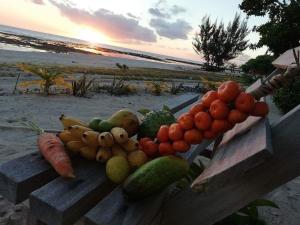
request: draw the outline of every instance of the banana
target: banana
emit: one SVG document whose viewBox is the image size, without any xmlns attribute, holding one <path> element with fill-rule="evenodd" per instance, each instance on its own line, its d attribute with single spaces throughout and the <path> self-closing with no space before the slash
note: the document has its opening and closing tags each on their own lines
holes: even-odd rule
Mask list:
<svg viewBox="0 0 300 225">
<path fill-rule="evenodd" d="M 98 151 L 96 156 L 96 160 L 99 162 L 103 162 L 103 163 L 108 161 L 112 156 L 112 154 L 110 148 L 101 147 Z"/>
<path fill-rule="evenodd" d="M 96 159 L 97 151 L 97 147 L 83 146 L 85 147 L 80 148 L 80 152 L 81 156 L 88 160 L 94 160 Z"/>
<path fill-rule="evenodd" d="M 78 125 L 86 127 L 88 127 L 88 124 L 77 119 L 70 117 L 68 117 L 63 114 L 59 117 L 59 121 L 60 120 L 62 124 L 64 129 L 68 129 L 69 127 L 74 125 Z"/>
<path fill-rule="evenodd" d="M 75 125 L 71 126 L 67 129 L 71 132 L 72 136 L 78 139 L 81 139 L 84 132 L 89 131 L 93 131 L 90 128 L 79 125 Z"/>
<path fill-rule="evenodd" d="M 121 146 L 128 152 L 130 152 L 138 150 L 139 146 L 139 144 L 137 140 L 130 139 L 129 138 L 127 142 L 122 144 Z"/>
<path fill-rule="evenodd" d="M 114 140 L 112 134 L 108 132 L 102 132 L 104 133 L 100 133 L 100 135 L 98 137 L 98 142 L 101 147 L 112 147 L 114 144 Z"/>
<path fill-rule="evenodd" d="M 66 144 L 67 149 L 71 151 L 72 152 L 76 153 L 80 152 L 80 149 L 86 145 L 81 141 L 80 140 L 78 141 L 71 141 Z"/>
<path fill-rule="evenodd" d="M 82 141 L 86 144 L 91 147 L 93 147 L 97 148 L 99 145 L 98 141 L 98 137 L 100 133 L 99 132 L 91 131 L 87 131 L 82 134 Z"/>
<path fill-rule="evenodd" d="M 57 135 L 61 140 L 62 142 L 66 144 L 67 143 L 71 141 L 73 141 L 78 140 L 74 137 L 73 136 L 70 131 L 66 130 L 64 130 L 57 134 Z"/>
<path fill-rule="evenodd" d="M 128 134 L 126 130 L 122 128 L 118 127 L 114 127 L 116 128 L 111 129 L 111 131 L 110 131 L 114 138 L 115 142 L 120 144 L 124 143 L 128 141 Z"/>
<path fill-rule="evenodd" d="M 127 152 L 125 151 L 124 150 L 120 145 L 115 144 L 112 148 L 112 155 L 115 156 L 122 156 L 126 158 L 127 158 Z"/>
</svg>

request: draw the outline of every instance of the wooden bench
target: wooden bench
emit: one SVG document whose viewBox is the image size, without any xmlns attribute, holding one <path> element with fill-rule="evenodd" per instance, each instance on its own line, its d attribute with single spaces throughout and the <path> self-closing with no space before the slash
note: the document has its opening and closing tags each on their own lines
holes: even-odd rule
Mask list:
<svg viewBox="0 0 300 225">
<path fill-rule="evenodd" d="M 150 197 L 142 201 L 131 202 L 123 198 L 121 188 L 114 185 L 106 178 L 104 165 L 82 160 L 74 162 L 77 177 L 73 180 L 66 180 L 58 176 L 43 158 L 37 153 L 30 154 L 5 163 L 0 166 L 0 194 L 14 203 L 19 203 L 29 198 L 30 206 L 31 224 L 64 225 L 71 225 L 83 217 L 86 224 L 91 225 L 153 225 L 158 224 L 177 225 L 211 225 L 241 208 L 250 202 L 271 191 L 277 187 L 300 175 L 300 153 L 297 148 L 300 143 L 300 105 L 281 119 L 270 127 L 268 119 L 259 119 L 251 117 L 246 121 L 225 134 L 210 164 L 200 176 L 194 182 L 191 187 L 174 194 L 171 186 L 159 194 Z M 186 111 L 190 105 L 197 101 L 198 96 L 191 97 L 179 97 L 168 105 L 177 116 Z M 191 150 L 182 156 L 191 162 L 212 142 L 205 141 L 199 145 L 193 146 Z"/>
</svg>

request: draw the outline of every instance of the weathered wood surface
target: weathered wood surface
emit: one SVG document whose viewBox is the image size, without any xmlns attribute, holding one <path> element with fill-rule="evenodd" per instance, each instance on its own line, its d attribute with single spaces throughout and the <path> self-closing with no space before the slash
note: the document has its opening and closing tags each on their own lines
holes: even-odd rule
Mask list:
<svg viewBox="0 0 300 225">
<path fill-rule="evenodd" d="M 211 225 L 238 210 L 254 200 L 282 185 L 300 175 L 300 153 L 299 149 L 300 143 L 300 105 L 281 118 L 279 122 L 272 125 L 271 130 L 273 153 L 272 157 L 268 160 L 237 178 L 220 186 L 218 190 L 208 190 L 202 193 L 196 193 L 189 189 L 182 192 L 175 198 L 166 203 L 164 209 L 164 216 L 161 224 L 168 225 L 199 225 Z"/>
<path fill-rule="evenodd" d="M 107 194 L 116 187 L 109 182 L 108 182 L 103 165 L 95 164 L 88 162 L 87 164 L 79 163 L 78 168 L 75 168 L 75 173 L 77 177 L 75 180 L 65 180 L 61 178 L 58 178 L 32 193 L 30 197 L 30 202 L 32 213 L 40 220 L 48 224 L 55 225 L 62 224 L 67 225 L 73 223 L 86 213 L 90 209 Z M 198 95 L 192 96 L 184 96 L 166 104 L 174 112 L 181 109 L 198 100 Z M 163 105 L 158 105 L 155 109 L 160 109 Z"/>
<path fill-rule="evenodd" d="M 105 165 L 93 162 L 82 161 L 79 166 L 75 168 L 76 178 L 69 180 L 60 177 L 56 179 L 30 194 L 30 205 L 31 211 L 35 217 L 45 223 L 53 225 L 68 224 L 72 224 L 78 220 L 83 215 L 115 187 L 106 177 L 105 172 Z"/>
<path fill-rule="evenodd" d="M 219 187 L 233 180 L 262 163 L 270 157 L 272 149 L 270 139 L 270 127 L 267 119 L 249 117 L 248 120 L 243 123 L 238 125 L 232 130 L 225 134 L 223 140 L 220 144 L 210 164 L 198 178 L 192 183 L 192 189 L 197 190 L 209 189 L 217 191 Z"/>
<path fill-rule="evenodd" d="M 39 153 L 31 153 L 31 154 L 15 159 L 0 165 L 0 194 L 6 198 L 10 201 L 16 204 L 21 202 L 28 198 L 29 194 L 34 190 L 42 186 L 50 181 L 58 176 L 57 175 L 47 162 L 43 159 Z"/>
<path fill-rule="evenodd" d="M 161 206 L 168 195 L 169 190 L 167 189 L 161 193 L 150 197 L 142 201 L 138 201 L 134 202 L 126 200 L 122 194 L 122 190 L 120 187 L 116 189 L 86 214 L 85 217 L 86 224 L 91 225 L 120 225 L 118 224 L 127 225 L 150 224 L 155 217 L 159 214 Z M 211 141 L 205 141 L 199 145 L 194 145 L 191 150 L 182 156 L 190 162 L 192 162 L 195 157 L 211 143 Z M 187 109 L 183 109 L 176 114 L 178 115 L 187 111 Z"/>
</svg>

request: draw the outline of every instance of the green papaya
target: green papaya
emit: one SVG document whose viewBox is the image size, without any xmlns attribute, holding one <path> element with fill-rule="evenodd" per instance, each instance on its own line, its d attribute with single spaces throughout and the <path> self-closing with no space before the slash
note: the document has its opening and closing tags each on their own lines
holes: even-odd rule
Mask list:
<svg viewBox="0 0 300 225">
<path fill-rule="evenodd" d="M 102 120 L 102 119 L 98 117 L 95 117 L 91 119 L 88 126 L 89 126 L 89 128 L 93 129 L 91 130 L 99 131 L 98 128 L 99 124 Z"/>
<path fill-rule="evenodd" d="M 169 185 L 187 175 L 189 169 L 189 165 L 187 161 L 181 158 L 173 156 L 164 156 L 153 160 L 145 164 L 138 169 L 131 175 L 126 179 L 123 185 L 123 194 L 130 199 L 135 200 L 143 198 L 158 192 L 164 189 Z"/>
<path fill-rule="evenodd" d="M 101 121 L 98 126 L 98 128 L 101 132 L 106 131 L 108 131 L 115 127 L 120 127 L 126 130 L 128 134 L 129 137 L 131 137 L 135 135 L 137 133 L 139 125 L 139 121 L 137 116 L 129 110 L 127 109 L 122 109 L 112 115 L 109 119 Z"/>
</svg>

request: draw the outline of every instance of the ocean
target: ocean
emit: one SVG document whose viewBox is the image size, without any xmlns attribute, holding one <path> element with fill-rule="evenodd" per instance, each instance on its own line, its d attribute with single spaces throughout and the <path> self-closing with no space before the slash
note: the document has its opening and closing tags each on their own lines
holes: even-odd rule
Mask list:
<svg viewBox="0 0 300 225">
<path fill-rule="evenodd" d="M 49 41 L 53 43 L 57 42 L 62 43 L 68 46 L 78 45 L 82 46 L 78 49 L 86 50 L 90 52 L 96 53 L 98 52 L 103 55 L 124 58 L 133 58 L 137 60 L 154 60 L 151 57 L 165 61 L 171 61 L 177 64 L 198 64 L 199 62 L 194 61 L 165 55 L 131 49 L 120 47 L 104 44 L 93 44 L 93 47 L 91 47 L 91 43 L 83 40 L 67 37 L 51 34 L 29 30 L 25 29 L 2 25 L 0 25 L 0 35 L 4 33 L 6 34 L 17 35 L 12 37 L 12 39 L 17 38 L 20 36 L 35 38 L 44 41 Z M 36 48 L 31 47 L 33 46 L 26 46 L 18 44 L 6 43 L 0 42 L 0 49 L 10 50 L 17 51 L 36 51 L 43 52 L 47 50 Z M 102 52 L 97 48 L 102 48 L 110 50 L 117 51 L 112 53 L 108 51 Z M 142 56 L 150 56 L 146 58 Z M 132 54 L 125 54 L 130 53 Z"/>
</svg>

